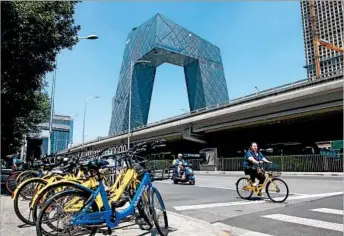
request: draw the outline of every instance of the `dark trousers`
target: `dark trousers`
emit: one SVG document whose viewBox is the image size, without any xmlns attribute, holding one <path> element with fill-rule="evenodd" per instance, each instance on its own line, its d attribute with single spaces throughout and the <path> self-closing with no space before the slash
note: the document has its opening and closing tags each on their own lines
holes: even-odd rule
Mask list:
<svg viewBox="0 0 344 236">
<path fill-rule="evenodd" d="M 250 175 L 250 177 L 253 183 L 254 183 L 256 178 L 259 180 L 259 184 L 263 184 L 265 180 L 265 176 L 264 173 L 258 173 L 258 170 L 253 168 L 246 168 L 244 169 L 245 175 Z"/>
</svg>

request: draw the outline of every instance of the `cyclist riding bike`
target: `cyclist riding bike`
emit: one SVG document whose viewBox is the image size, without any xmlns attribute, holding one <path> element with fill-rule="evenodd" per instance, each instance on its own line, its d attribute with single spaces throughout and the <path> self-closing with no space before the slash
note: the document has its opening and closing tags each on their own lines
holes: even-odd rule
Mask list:
<svg viewBox="0 0 344 236">
<path fill-rule="evenodd" d="M 265 180 L 265 174 L 260 171 L 259 170 L 258 165 L 264 163 L 272 163 L 272 162 L 268 160 L 263 156 L 261 152 L 258 151 L 258 147 L 257 143 L 253 142 L 252 142 L 250 146 L 250 148 L 246 153 L 245 155 L 243 164 L 245 175 L 249 175 L 251 179 L 253 185 L 256 186 L 255 179 L 258 178 L 259 182 L 259 184 L 263 184 Z M 260 191 L 257 196 L 263 197 L 263 195 Z"/>
</svg>

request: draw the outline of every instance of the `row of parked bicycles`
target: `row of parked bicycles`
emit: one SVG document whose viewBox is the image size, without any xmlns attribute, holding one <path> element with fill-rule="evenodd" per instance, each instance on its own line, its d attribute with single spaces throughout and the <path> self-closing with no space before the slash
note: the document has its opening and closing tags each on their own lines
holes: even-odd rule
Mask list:
<svg viewBox="0 0 344 236">
<path fill-rule="evenodd" d="M 10 177 L 12 180 L 8 183 L 11 191 L 14 204 L 14 210 L 19 219 L 26 224 L 36 226 L 37 236 L 46 235 L 52 236 L 63 235 L 93 235 L 97 233 L 110 234 L 122 221 L 133 220 L 144 230 L 149 230 L 155 225 L 156 230 L 161 236 L 169 235 L 168 218 L 163 200 L 159 192 L 152 184 L 155 166 L 148 168 L 149 159 L 145 156 L 159 148 L 165 146 L 164 141 L 158 141 L 150 144 L 144 143 L 137 144 L 131 149 L 122 153 L 108 154 L 104 155 L 105 149 L 91 156 L 81 158 L 75 154 L 69 154 L 47 158 L 37 165 L 32 165 L 29 170 L 12 173 Z M 123 163 L 119 169 L 118 163 Z"/>
</svg>

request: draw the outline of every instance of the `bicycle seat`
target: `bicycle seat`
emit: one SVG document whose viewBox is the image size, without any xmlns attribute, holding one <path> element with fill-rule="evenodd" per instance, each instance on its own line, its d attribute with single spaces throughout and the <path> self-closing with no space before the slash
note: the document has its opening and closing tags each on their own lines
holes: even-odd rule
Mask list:
<svg viewBox="0 0 344 236">
<path fill-rule="evenodd" d="M 55 169 L 51 170 L 51 173 L 54 174 L 58 174 L 63 176 L 66 175 L 61 169 Z"/>
</svg>

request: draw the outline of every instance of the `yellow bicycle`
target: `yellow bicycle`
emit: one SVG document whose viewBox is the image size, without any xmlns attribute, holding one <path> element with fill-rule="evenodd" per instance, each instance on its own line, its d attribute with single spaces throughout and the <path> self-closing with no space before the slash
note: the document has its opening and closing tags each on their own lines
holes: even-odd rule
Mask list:
<svg viewBox="0 0 344 236">
<path fill-rule="evenodd" d="M 281 203 L 287 200 L 289 194 L 289 190 L 288 186 L 285 181 L 278 177 L 280 176 L 280 173 L 273 171 L 267 171 L 258 165 L 257 170 L 265 175 L 265 180 L 263 184 L 255 185 L 249 176 L 242 177 L 237 180 L 236 185 L 236 190 L 241 199 L 251 199 L 253 194 L 258 194 L 265 189 L 265 191 L 272 202 Z"/>
<path fill-rule="evenodd" d="M 62 180 L 78 182 L 82 181 L 84 175 L 82 171 L 75 172 L 71 171 L 67 174 L 65 174 L 61 171 L 53 171 L 51 167 L 56 167 L 57 165 L 53 166 L 46 163 L 45 168 L 49 167 L 50 171 L 46 175 L 41 178 L 31 178 L 24 181 L 17 187 L 12 196 L 12 198 L 14 201 L 14 208 L 15 212 L 19 219 L 25 223 L 30 225 L 34 225 L 34 221 L 31 218 L 32 209 L 30 207 L 33 199 L 37 198 L 37 193 L 41 190 L 46 186 Z M 27 203 L 29 203 L 29 207 L 30 211 L 27 211 Z M 20 199 L 22 196 L 23 200 Z M 69 168 L 68 166 L 64 168 Z"/>
<path fill-rule="evenodd" d="M 116 207 L 121 207 L 131 200 L 131 199 L 135 194 L 140 183 L 138 170 L 130 165 L 126 165 L 130 167 L 122 168 L 114 183 L 107 191 L 108 196 L 107 198 L 110 205 L 116 205 Z M 91 178 L 96 181 L 97 184 L 88 187 L 87 184 L 80 184 L 63 181 L 57 182 L 52 185 L 48 186 L 41 190 L 40 196 L 47 194 L 49 189 L 56 193 L 68 190 L 78 190 L 85 193 L 96 187 L 98 187 L 98 182 L 93 175 Z M 69 216 L 80 211 L 85 205 L 87 198 L 79 196 L 75 196 L 70 198 L 64 203 L 63 210 L 65 216 Z M 143 206 L 149 206 L 149 200 L 148 193 L 144 191 L 142 201 L 138 206 L 139 215 L 145 222 L 149 226 L 144 229 L 151 229 L 154 223 L 150 220 L 150 210 Z M 95 199 L 95 203 L 92 207 L 92 211 L 102 211 L 104 205 L 100 194 L 98 194 Z M 52 222 L 44 224 L 50 229 L 41 228 L 42 232 L 46 234 L 51 230 L 59 232 L 63 232 L 63 229 L 57 227 Z M 33 208 L 33 221 L 36 222 L 38 215 L 37 199 Z M 45 210 L 45 214 L 50 214 L 50 211 L 54 211 L 54 206 Z M 125 196 L 126 192 L 130 196 Z"/>
</svg>

